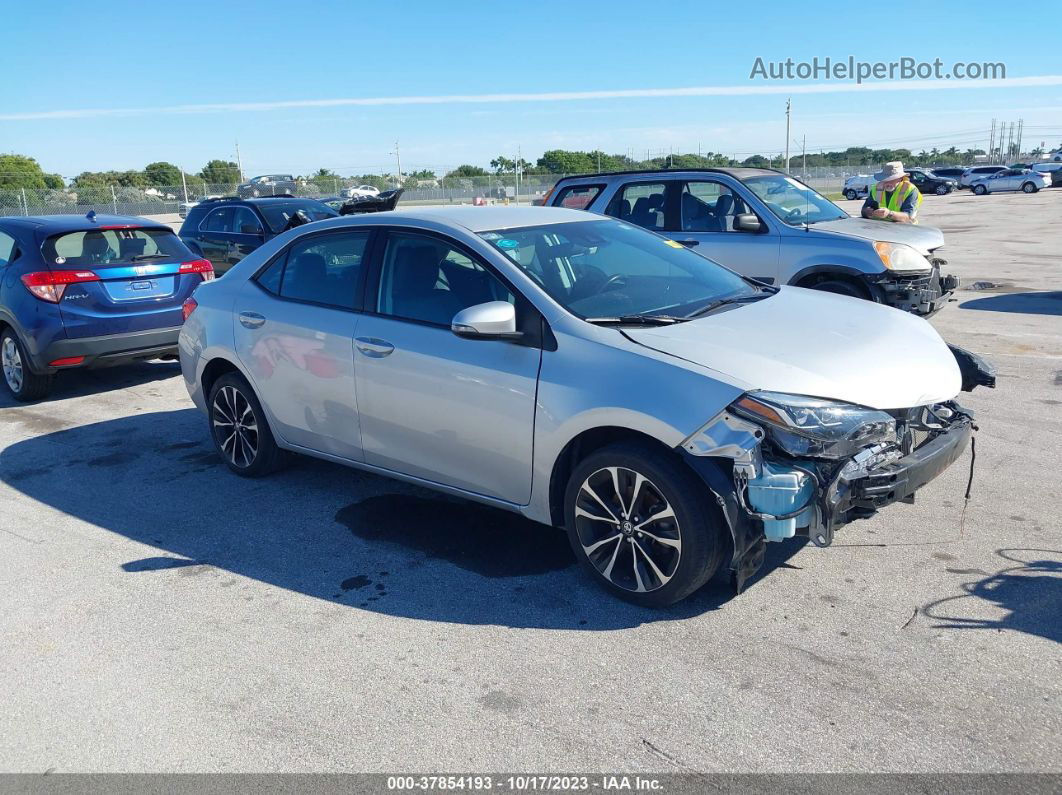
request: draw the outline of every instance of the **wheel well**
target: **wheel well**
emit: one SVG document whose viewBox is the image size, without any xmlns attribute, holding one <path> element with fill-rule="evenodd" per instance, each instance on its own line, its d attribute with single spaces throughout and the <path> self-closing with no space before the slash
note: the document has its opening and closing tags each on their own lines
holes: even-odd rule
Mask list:
<svg viewBox="0 0 1062 795">
<path fill-rule="evenodd" d="M 564 497 L 570 475 L 579 462 L 598 449 L 617 442 L 639 442 L 648 444 L 670 452 L 670 448 L 651 436 L 629 428 L 613 426 L 604 426 L 584 431 L 571 440 L 564 448 L 555 463 L 550 477 L 549 496 L 551 522 L 554 526 L 564 527 Z"/>
<path fill-rule="evenodd" d="M 870 298 L 866 285 L 858 279 L 847 274 L 834 271 L 824 271 L 807 275 L 794 284 L 795 286 L 812 289 L 821 283 L 828 281 L 836 281 L 851 285 L 857 289 L 865 298 Z"/>
<path fill-rule="evenodd" d="M 206 365 L 202 377 L 202 384 L 204 399 L 208 399 L 210 394 L 211 389 L 216 380 L 226 373 L 231 372 L 239 372 L 238 368 L 226 359 L 220 358 L 215 358 Z"/>
</svg>

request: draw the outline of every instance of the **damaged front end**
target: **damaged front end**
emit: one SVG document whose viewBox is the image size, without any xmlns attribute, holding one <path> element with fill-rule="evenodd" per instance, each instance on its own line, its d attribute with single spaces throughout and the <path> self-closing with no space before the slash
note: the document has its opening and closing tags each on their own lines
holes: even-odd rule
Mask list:
<svg viewBox="0 0 1062 795">
<path fill-rule="evenodd" d="M 684 455 L 715 495 L 735 542 L 731 566 L 737 591 L 761 567 L 766 543 L 805 535 L 818 546 L 829 546 L 838 528 L 855 519 L 866 518 L 893 502 L 913 502 L 916 491 L 940 474 L 965 451 L 976 428 L 972 414 L 953 400 L 898 410 L 883 411 L 825 399 L 767 392 L 747 392 L 681 444 Z M 962 354 L 972 357 L 982 373 L 979 378 L 963 373 L 963 389 L 989 383 L 990 368 L 970 353 L 955 349 L 957 362 Z"/>
</svg>

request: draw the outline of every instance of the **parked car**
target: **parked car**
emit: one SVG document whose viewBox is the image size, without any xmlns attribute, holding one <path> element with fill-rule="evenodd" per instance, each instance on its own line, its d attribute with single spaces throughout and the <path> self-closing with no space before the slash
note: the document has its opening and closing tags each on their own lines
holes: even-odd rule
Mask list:
<svg viewBox="0 0 1062 795">
<path fill-rule="evenodd" d="M 292 175 L 286 174 L 275 174 L 258 176 L 236 187 L 238 196 L 255 198 L 264 196 L 293 195 L 297 192 L 297 183 Z"/>
<path fill-rule="evenodd" d="M 957 185 L 961 177 L 966 169 L 963 167 L 944 167 L 942 168 L 935 168 L 931 169 L 933 174 L 940 178 L 949 179 L 955 181 Z"/>
<path fill-rule="evenodd" d="M 937 172 L 931 170 L 915 168 L 909 168 L 910 181 L 923 195 L 947 195 L 958 187 L 957 181 L 937 174 Z"/>
<path fill-rule="evenodd" d="M 637 171 L 563 178 L 556 183 L 545 204 L 560 207 L 574 191 L 594 193 L 584 206 L 591 212 L 612 216 L 660 233 L 748 277 L 770 284 L 788 284 L 868 299 L 926 316 L 940 310 L 958 284 L 958 278 L 940 274 L 945 262 L 939 255 L 945 239 L 938 228 L 852 217 L 799 180 L 775 170 L 748 167 L 676 171 Z"/>
<path fill-rule="evenodd" d="M 85 216 L 63 215 L 0 218 L 0 359 L 5 387 L 16 400 L 31 401 L 46 396 L 59 370 L 88 368 L 175 355 L 184 302 L 199 284 L 214 277 L 209 262 L 195 256 L 168 227 L 139 217 L 90 214 Z"/>
<path fill-rule="evenodd" d="M 866 197 L 870 189 L 875 183 L 873 176 L 862 174 L 849 176 L 845 182 L 842 191 L 843 195 L 850 200 L 854 200 Z"/>
<path fill-rule="evenodd" d="M 1043 188 L 1051 187 L 1051 178 L 1045 174 L 1026 169 L 1006 169 L 976 180 L 971 183 L 971 189 L 975 194 L 982 195 L 994 192 L 1016 191 L 1020 190 L 1026 193 L 1034 193 Z"/>
<path fill-rule="evenodd" d="M 1051 187 L 1058 187 L 1062 186 L 1062 170 L 1056 170 L 1051 172 L 1050 171 Z"/>
<path fill-rule="evenodd" d="M 243 199 L 228 197 L 203 201 L 192 207 L 180 229 L 179 236 L 192 251 L 211 262 L 216 274 L 221 275 L 228 271 L 235 263 L 273 237 L 294 226 L 337 216 L 339 212 L 316 200 L 303 198 L 273 198 Z"/>
<path fill-rule="evenodd" d="M 373 197 L 379 195 L 380 190 L 372 185 L 362 185 L 355 187 L 347 188 L 340 191 L 341 195 L 347 198 L 362 197 Z"/>
<path fill-rule="evenodd" d="M 1056 172 L 1062 169 L 1062 162 L 1043 162 L 1033 164 L 1031 168 L 1033 171 L 1044 174 L 1050 177 Z"/>
<path fill-rule="evenodd" d="M 349 201 L 349 198 L 341 196 L 330 196 L 326 197 L 320 197 L 315 200 L 324 204 L 334 210 L 338 213 L 340 208 Z"/>
<path fill-rule="evenodd" d="M 971 187 L 973 181 L 989 176 L 1000 171 L 1006 170 L 1006 166 L 1000 165 L 991 165 L 989 166 L 978 166 L 965 169 L 959 181 L 960 187 L 967 188 Z"/>
<path fill-rule="evenodd" d="M 911 496 L 958 458 L 973 431 L 972 415 L 954 401 L 960 389 L 994 382 L 990 367 L 964 351 L 949 348 L 931 325 L 903 312 L 817 291 L 761 285 L 633 224 L 563 208 L 445 207 L 346 217 L 292 230 L 259 248 L 222 279 L 201 286 L 188 302 L 179 346 L 183 377 L 221 458 L 234 473 L 255 478 L 275 470 L 291 451 L 312 455 L 517 512 L 535 521 L 566 528 L 574 553 L 594 578 L 612 593 L 643 605 L 668 605 L 693 593 L 725 562 L 739 587 L 762 565 L 765 544 L 801 534 L 826 547 L 841 525 Z"/>
</svg>

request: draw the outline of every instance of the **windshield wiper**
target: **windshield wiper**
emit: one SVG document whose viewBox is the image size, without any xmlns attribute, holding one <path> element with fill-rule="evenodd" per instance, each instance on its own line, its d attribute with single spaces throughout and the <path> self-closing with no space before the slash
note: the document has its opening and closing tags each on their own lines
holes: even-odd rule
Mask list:
<svg viewBox="0 0 1062 795">
<path fill-rule="evenodd" d="M 753 294 L 721 299 L 712 302 L 704 306 L 685 316 L 686 319 L 690 319 L 708 314 L 715 310 L 725 306 L 755 301 L 760 300 L 776 293 L 777 289 L 773 291 L 765 290 Z"/>
<path fill-rule="evenodd" d="M 152 254 L 142 254 L 131 257 L 130 261 L 133 262 L 148 260 L 152 259 L 169 258 L 171 255 L 160 253 L 156 253 Z"/>
<path fill-rule="evenodd" d="M 586 322 L 601 325 L 650 325 L 655 326 L 668 325 L 681 322 L 685 319 L 667 315 L 649 315 L 634 314 L 611 317 L 601 317 L 585 318 Z"/>
</svg>

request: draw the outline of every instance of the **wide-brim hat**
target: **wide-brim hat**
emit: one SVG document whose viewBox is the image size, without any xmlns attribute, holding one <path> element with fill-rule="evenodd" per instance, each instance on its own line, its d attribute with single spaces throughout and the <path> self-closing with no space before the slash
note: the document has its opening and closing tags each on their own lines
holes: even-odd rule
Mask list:
<svg viewBox="0 0 1062 795">
<path fill-rule="evenodd" d="M 892 161 L 884 164 L 882 170 L 874 174 L 874 179 L 878 182 L 885 182 L 901 178 L 907 175 L 901 161 Z"/>
</svg>

